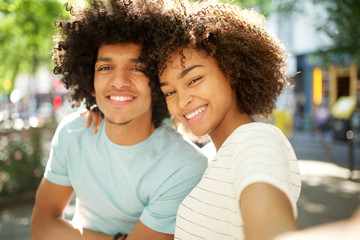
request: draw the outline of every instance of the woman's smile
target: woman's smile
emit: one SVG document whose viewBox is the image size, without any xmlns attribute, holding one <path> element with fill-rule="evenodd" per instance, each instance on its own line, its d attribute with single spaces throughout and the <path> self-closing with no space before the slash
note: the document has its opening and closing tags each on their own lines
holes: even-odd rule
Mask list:
<svg viewBox="0 0 360 240">
<path fill-rule="evenodd" d="M 183 116 L 187 119 L 188 123 L 190 123 L 191 124 L 196 122 L 202 118 L 205 113 L 206 110 L 208 105 L 204 105 L 196 109 L 184 114 Z"/>
</svg>

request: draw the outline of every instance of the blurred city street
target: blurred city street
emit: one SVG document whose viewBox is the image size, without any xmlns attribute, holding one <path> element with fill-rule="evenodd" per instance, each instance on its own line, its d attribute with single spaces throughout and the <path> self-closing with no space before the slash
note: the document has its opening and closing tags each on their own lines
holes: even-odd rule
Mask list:
<svg viewBox="0 0 360 240">
<path fill-rule="evenodd" d="M 321 1 L 317 0 L 288 1 L 268 0 L 238 0 L 229 2 L 253 9 L 264 15 L 264 30 L 277 38 L 288 54 L 285 71 L 291 80 L 290 85 L 285 84 L 281 95 L 277 99 L 272 114 L 266 119 L 256 115 L 254 120 L 267 122 L 279 127 L 289 139 L 294 148 L 298 159 L 302 182 L 302 188 L 298 204 L 298 221 L 303 228 L 347 218 L 360 206 L 360 30 L 359 26 L 360 12 L 359 0 L 340 1 L 336 0 Z M 51 58 L 55 64 L 63 63 L 61 49 L 65 50 L 58 31 L 64 28 L 61 16 L 67 16 L 72 10 L 71 3 L 87 4 L 81 0 L 54 0 L 50 1 L 28 0 L 0 0 L 0 240 L 33 240 L 30 233 L 30 224 L 36 189 L 44 171 L 51 147 L 50 142 L 59 123 L 66 115 L 76 110 L 71 107 L 74 103 L 67 100 L 69 95 L 74 89 L 68 84 L 64 86 L 62 78 L 70 73 L 49 62 Z M 207 144 L 201 150 L 211 159 L 215 152 L 213 144 Z M 67 219 L 71 219 L 75 208 L 73 199 L 64 214 Z M 185 130 L 184 134 L 201 146 L 208 141 L 207 137 L 192 139 Z M 78 24 L 70 24 L 71 20 L 67 25 L 78 29 Z M 251 64 L 247 64 L 250 70 L 257 69 Z M 259 91 L 265 89 L 259 82 Z M 223 57 L 221 53 L 213 55 Z M 86 101 L 79 108 L 84 108 Z M 169 117 L 169 124 L 174 124 Z M 231 37 L 226 41 L 234 41 Z M 254 55 L 254 61 L 259 59 Z"/>
<path fill-rule="evenodd" d="M 299 212 L 298 219 L 302 227 L 308 227 L 349 217 L 360 204 L 360 148 L 359 144 L 355 145 L 354 150 L 354 170 L 352 173 L 352 180 L 349 180 L 350 172 L 347 168 L 348 166 L 349 146 L 347 142 L 336 141 L 332 140 L 331 136 L 325 134 L 323 138 L 318 135 L 311 132 L 303 131 L 296 131 L 290 140 L 293 145 L 299 161 L 299 165 L 302 176 L 302 190 L 298 205 Z M 31 197 L 21 202 L 12 204 L 6 208 L 1 208 L 0 215 L 0 240 L 31 240 L 29 228 L 33 201 Z M 74 206 L 70 205 L 66 210 L 67 219 L 71 216 Z M 329 162 L 329 158 L 337 164 Z"/>
</svg>

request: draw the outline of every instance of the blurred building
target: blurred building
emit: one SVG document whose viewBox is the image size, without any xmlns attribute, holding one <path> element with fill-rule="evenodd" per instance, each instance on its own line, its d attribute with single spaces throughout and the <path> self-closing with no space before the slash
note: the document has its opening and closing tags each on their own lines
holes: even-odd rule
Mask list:
<svg viewBox="0 0 360 240">
<path fill-rule="evenodd" d="M 319 5 L 313 5 L 311 1 L 305 0 L 301 2 L 302 6 L 302 12 L 292 11 L 285 14 L 272 14 L 269 19 L 267 29 L 281 40 L 291 55 L 288 62 L 289 74 L 293 79 L 295 100 L 294 115 L 294 126 L 305 130 L 312 129 L 316 126 L 326 129 L 335 130 L 333 124 L 332 109 L 336 103 L 342 97 L 349 97 L 357 104 L 350 110 L 356 112 L 359 106 L 360 92 L 360 73 L 359 66 L 347 59 L 342 56 L 342 64 L 339 64 L 336 59 L 331 63 L 325 65 L 321 57 L 317 57 L 317 53 L 325 47 L 332 45 L 332 40 L 324 33 L 318 32 L 316 29 L 318 23 L 326 18 L 327 12 Z M 357 119 L 354 124 L 358 132 L 359 124 Z M 341 119 L 341 121 L 350 121 L 350 119 Z"/>
<path fill-rule="evenodd" d="M 34 75 L 28 74 L 20 74 L 16 77 L 14 89 L 9 95 L 3 94 L 1 96 L 0 119 L 0 125 L 1 129 L 6 129 L 11 128 L 20 129 L 31 123 L 30 126 L 35 127 L 41 126 L 43 123 L 60 120 L 72 110 L 67 99 L 68 92 L 61 82 L 60 77 L 53 74 L 50 69 L 44 68 Z M 15 122 L 22 123 L 15 126 Z"/>
</svg>

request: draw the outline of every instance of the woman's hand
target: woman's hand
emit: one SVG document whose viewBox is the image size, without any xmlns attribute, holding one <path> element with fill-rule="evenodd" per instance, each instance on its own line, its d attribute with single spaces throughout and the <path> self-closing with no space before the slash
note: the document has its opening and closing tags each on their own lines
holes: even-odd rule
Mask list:
<svg viewBox="0 0 360 240">
<path fill-rule="evenodd" d="M 93 123 L 93 133 L 97 133 L 101 125 L 102 119 L 101 113 L 99 112 L 94 112 L 90 110 L 88 112 L 87 120 L 85 126 L 86 127 L 92 126 L 91 125 L 92 121 Z"/>
</svg>

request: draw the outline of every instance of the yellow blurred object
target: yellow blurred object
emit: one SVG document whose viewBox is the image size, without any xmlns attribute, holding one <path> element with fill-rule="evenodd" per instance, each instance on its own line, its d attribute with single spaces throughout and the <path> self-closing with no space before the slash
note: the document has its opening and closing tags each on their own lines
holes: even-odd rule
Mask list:
<svg viewBox="0 0 360 240">
<path fill-rule="evenodd" d="M 3 87 L 5 91 L 7 91 L 11 88 L 11 84 L 12 85 L 10 80 L 7 79 L 3 81 Z"/>
<path fill-rule="evenodd" d="M 344 97 L 340 97 L 335 103 L 331 110 L 331 114 L 333 118 L 340 119 L 342 119 L 349 120 L 356 107 L 356 101 L 355 97 L 349 96 L 342 96 Z"/>
<path fill-rule="evenodd" d="M 274 110 L 272 114 L 273 116 L 273 124 L 283 131 L 286 137 L 290 138 L 292 136 L 293 132 L 293 115 L 291 111 L 289 110 Z"/>
<path fill-rule="evenodd" d="M 321 104 L 322 100 L 322 72 L 320 68 L 315 68 L 313 72 L 313 99 L 315 104 L 317 105 Z"/>
</svg>

